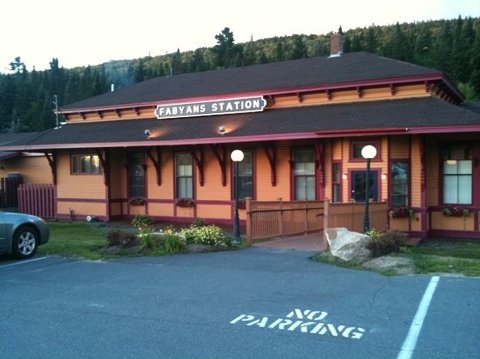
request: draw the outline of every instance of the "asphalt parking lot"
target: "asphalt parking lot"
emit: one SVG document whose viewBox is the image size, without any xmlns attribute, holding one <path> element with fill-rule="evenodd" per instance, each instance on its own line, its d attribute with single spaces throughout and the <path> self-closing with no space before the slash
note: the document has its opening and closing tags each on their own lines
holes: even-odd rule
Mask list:
<svg viewBox="0 0 480 359">
<path fill-rule="evenodd" d="M 308 257 L 313 254 L 298 251 L 251 248 L 239 251 L 154 257 L 125 258 L 102 262 L 54 257 L 37 257 L 30 261 L 17 262 L 0 258 L 1 305 L 0 310 L 0 352 L 3 358 L 367 358 L 472 358 L 480 356 L 480 332 L 477 327 L 480 317 L 480 278 L 421 276 L 386 277 L 373 273 L 339 268 L 311 261 Z"/>
</svg>

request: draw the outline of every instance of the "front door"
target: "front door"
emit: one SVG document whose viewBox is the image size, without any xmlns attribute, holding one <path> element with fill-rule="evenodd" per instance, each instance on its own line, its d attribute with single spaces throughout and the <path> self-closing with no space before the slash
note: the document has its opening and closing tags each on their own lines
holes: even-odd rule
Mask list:
<svg viewBox="0 0 480 359">
<path fill-rule="evenodd" d="M 366 188 L 365 183 L 366 175 L 366 171 L 351 171 L 351 198 L 356 202 L 365 202 L 365 192 Z M 378 201 L 378 171 L 370 171 L 369 178 L 369 199 L 375 202 Z"/>
</svg>

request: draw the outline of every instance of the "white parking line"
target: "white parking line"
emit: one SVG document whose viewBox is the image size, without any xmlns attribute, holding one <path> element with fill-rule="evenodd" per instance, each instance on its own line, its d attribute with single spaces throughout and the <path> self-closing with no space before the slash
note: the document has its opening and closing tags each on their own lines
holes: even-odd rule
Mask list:
<svg viewBox="0 0 480 359">
<path fill-rule="evenodd" d="M 407 336 L 397 357 L 397 359 L 410 359 L 412 355 L 416 345 L 416 343 L 423 325 L 423 322 L 426 316 L 430 304 L 438 283 L 440 279 L 438 276 L 433 276 L 430 281 L 426 289 L 418 308 L 415 316 L 412 322 Z"/>
<path fill-rule="evenodd" d="M 41 257 L 32 259 L 29 260 L 25 260 L 17 262 L 10 264 L 0 266 L 0 268 L 5 268 L 19 265 L 33 262 L 41 260 L 48 258 L 49 257 Z"/>
</svg>

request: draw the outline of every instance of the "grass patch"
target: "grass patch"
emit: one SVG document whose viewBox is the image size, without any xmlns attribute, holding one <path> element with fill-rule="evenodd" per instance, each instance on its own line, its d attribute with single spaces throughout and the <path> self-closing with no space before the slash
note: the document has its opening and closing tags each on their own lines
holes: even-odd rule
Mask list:
<svg viewBox="0 0 480 359">
<path fill-rule="evenodd" d="M 50 237 L 49 242 L 39 247 L 38 255 L 56 255 L 68 257 L 79 257 L 94 260 L 107 259 L 122 256 L 139 256 L 146 255 L 159 256 L 174 253 L 182 253 L 186 251 L 187 241 L 172 229 L 168 229 L 162 236 L 144 228 L 142 231 L 124 223 L 118 225 L 114 224 L 77 222 L 70 223 L 53 221 L 48 223 L 50 230 Z M 235 249 L 235 246 L 229 246 L 231 240 L 226 237 L 220 229 L 212 232 L 212 226 L 198 227 L 198 232 L 193 238 L 192 243 L 214 242 L 212 247 L 216 246 L 222 249 Z M 143 230 L 143 235 L 139 240 L 137 236 L 138 232 L 142 235 Z"/>
<path fill-rule="evenodd" d="M 49 242 L 39 247 L 38 254 L 44 255 L 78 256 L 93 260 L 103 259 L 109 256 L 100 250 L 105 247 L 107 243 L 106 236 L 106 230 L 104 225 L 97 223 L 75 223 L 53 222 L 49 222 L 50 234 Z"/>
<path fill-rule="evenodd" d="M 430 239 L 422 242 L 416 247 L 401 247 L 400 254 L 396 254 L 413 260 L 416 274 L 445 274 L 471 276 L 480 277 L 480 242 L 445 241 L 443 240 Z M 346 268 L 368 270 L 360 264 L 347 262 L 333 256 L 328 252 L 317 255 L 311 259 L 324 263 Z M 389 270 L 379 272 L 385 275 L 396 275 L 395 271 Z"/>
<path fill-rule="evenodd" d="M 459 274 L 467 276 L 480 276 L 480 243 L 428 240 L 415 247 L 407 248 L 403 248 L 402 252 L 411 256 L 415 263 L 417 273 L 426 273 L 424 274 L 438 273 Z"/>
</svg>

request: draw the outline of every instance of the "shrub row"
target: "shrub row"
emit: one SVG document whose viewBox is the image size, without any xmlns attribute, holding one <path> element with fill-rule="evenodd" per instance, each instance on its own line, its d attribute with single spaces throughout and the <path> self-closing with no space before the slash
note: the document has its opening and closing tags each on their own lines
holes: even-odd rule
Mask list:
<svg viewBox="0 0 480 359">
<path fill-rule="evenodd" d="M 373 257 L 377 257 L 389 254 L 390 253 L 396 253 L 400 251 L 401 246 L 405 245 L 407 238 L 407 234 L 394 230 L 383 232 L 379 232 L 373 229 L 367 233 L 373 240 L 368 244 L 367 248 L 371 251 Z"/>
</svg>

